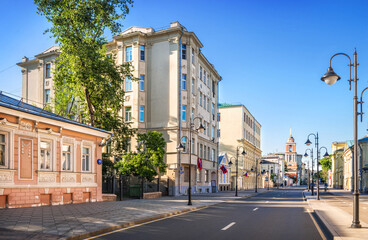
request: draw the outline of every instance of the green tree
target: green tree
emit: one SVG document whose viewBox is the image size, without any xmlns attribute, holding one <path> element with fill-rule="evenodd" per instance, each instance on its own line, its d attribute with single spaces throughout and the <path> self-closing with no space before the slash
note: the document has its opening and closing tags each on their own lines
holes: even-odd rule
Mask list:
<svg viewBox="0 0 368 240">
<path fill-rule="evenodd" d="M 320 172 L 320 177 L 322 182 L 325 182 L 327 180 L 328 174 L 328 169 L 329 171 L 332 167 L 332 162 L 331 155 L 330 157 L 321 159 L 320 162 L 320 163 L 322 166 L 322 170 Z"/>
<path fill-rule="evenodd" d="M 127 140 L 133 133 L 128 124 L 124 122 L 121 115 L 124 98 L 124 92 L 122 88 L 125 78 L 132 78 L 132 68 L 130 64 L 115 65 L 116 55 L 106 55 L 106 40 L 105 31 L 109 30 L 113 34 L 120 32 L 122 26 L 121 22 L 129 12 L 129 8 L 132 4 L 133 0 L 34 0 L 37 6 L 38 14 L 42 15 L 51 23 L 51 27 L 46 30 L 60 47 L 60 54 L 57 58 L 54 76 L 55 94 L 54 104 L 55 112 L 66 117 L 77 118 L 90 125 L 114 132 L 114 136 L 112 145 L 115 154 L 122 154 L 127 144 Z"/>
<path fill-rule="evenodd" d="M 166 143 L 160 132 L 153 131 L 149 131 L 142 134 L 138 134 L 137 139 L 139 145 L 136 152 L 131 152 L 123 154 L 121 159 L 115 164 L 115 168 L 122 174 L 127 175 L 139 176 L 151 182 L 160 172 L 164 172 L 167 166 L 164 161 Z"/>
</svg>

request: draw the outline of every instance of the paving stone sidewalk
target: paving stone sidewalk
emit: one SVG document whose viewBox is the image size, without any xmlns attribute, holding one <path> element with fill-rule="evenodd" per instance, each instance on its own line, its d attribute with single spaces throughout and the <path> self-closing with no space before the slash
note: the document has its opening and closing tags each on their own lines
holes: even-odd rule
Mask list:
<svg viewBox="0 0 368 240">
<path fill-rule="evenodd" d="M 3 222 L 0 226 L 0 239 L 64 239 L 77 238 L 93 232 L 96 233 L 108 229 L 112 229 L 124 225 L 161 217 L 172 214 L 212 205 L 227 201 L 233 200 L 254 195 L 254 190 L 239 191 L 238 197 L 234 197 L 234 192 L 222 192 L 210 194 L 192 195 L 193 206 L 187 206 L 187 196 L 165 197 L 158 199 L 144 199 L 110 202 L 85 203 L 54 206 L 48 206 L 27 208 L 5 209 L 0 209 L 0 218 Z M 266 189 L 259 189 L 258 194 L 267 191 Z"/>
<path fill-rule="evenodd" d="M 348 202 L 345 202 L 348 196 L 350 199 L 351 192 L 343 192 L 340 190 L 335 191 L 334 189 L 330 189 L 327 193 L 323 192 L 320 192 L 320 200 L 315 199 L 317 195 L 311 196 L 311 192 L 305 191 L 304 190 L 304 194 L 310 207 L 313 209 L 319 219 L 322 221 L 333 237 L 333 239 L 367 239 L 368 233 L 368 224 L 361 220 L 362 229 L 355 229 L 350 227 L 352 222 L 353 217 L 351 211 L 346 211 L 346 208 L 352 208 L 352 204 Z M 360 214 L 362 215 L 368 212 L 366 209 L 360 208 Z M 328 197 L 332 195 L 334 195 L 333 200 Z M 367 198 L 363 194 L 363 199 Z M 352 196 L 351 199 L 352 202 Z"/>
</svg>

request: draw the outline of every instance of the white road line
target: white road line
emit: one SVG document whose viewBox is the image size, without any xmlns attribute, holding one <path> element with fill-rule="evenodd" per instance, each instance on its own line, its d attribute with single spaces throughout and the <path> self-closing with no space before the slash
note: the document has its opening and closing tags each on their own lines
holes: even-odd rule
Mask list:
<svg viewBox="0 0 368 240">
<path fill-rule="evenodd" d="M 235 224 L 237 223 L 235 222 L 233 222 L 229 224 L 220 230 L 224 231 L 230 228 L 231 227 Z"/>
<path fill-rule="evenodd" d="M 254 208 L 253 211 L 259 210 L 258 209 L 258 208 Z"/>
<path fill-rule="evenodd" d="M 267 203 L 269 203 L 269 201 L 264 202 Z"/>
</svg>

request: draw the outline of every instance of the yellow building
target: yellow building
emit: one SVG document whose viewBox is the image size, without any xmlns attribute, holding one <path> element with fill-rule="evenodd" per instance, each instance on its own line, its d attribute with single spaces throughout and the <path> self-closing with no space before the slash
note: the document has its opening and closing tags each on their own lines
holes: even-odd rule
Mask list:
<svg viewBox="0 0 368 240">
<path fill-rule="evenodd" d="M 232 189 L 235 189 L 236 181 L 236 158 L 237 148 L 239 149 L 238 162 L 238 189 L 251 189 L 255 188 L 256 182 L 256 175 L 255 170 L 257 169 L 259 175 L 260 170 L 261 152 L 260 146 L 261 142 L 261 125 L 248 110 L 244 105 L 240 104 L 236 105 L 226 104 L 219 104 L 220 120 L 219 125 L 220 129 L 219 148 L 219 152 L 226 152 L 230 161 L 233 163 L 231 167 L 231 174 L 230 181 Z M 258 175 L 258 188 L 261 183 L 261 177 L 262 176 Z M 243 147 L 246 153 L 245 157 L 242 155 Z"/>
<path fill-rule="evenodd" d="M 331 158 L 332 160 L 332 176 L 331 174 L 332 180 L 332 186 L 335 188 L 342 189 L 344 184 L 343 185 L 344 179 L 344 160 L 343 156 L 344 152 L 345 142 L 333 142 L 331 146 L 332 150 Z"/>
</svg>

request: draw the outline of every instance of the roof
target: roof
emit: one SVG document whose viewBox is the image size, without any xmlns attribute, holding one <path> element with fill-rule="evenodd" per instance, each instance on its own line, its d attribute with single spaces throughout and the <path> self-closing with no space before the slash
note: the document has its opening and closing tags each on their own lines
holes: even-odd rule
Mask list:
<svg viewBox="0 0 368 240">
<path fill-rule="evenodd" d="M 225 161 L 227 157 L 227 153 L 225 152 L 221 152 L 220 154 L 219 152 L 218 163 L 218 164 L 222 164 L 221 163 L 224 159 Z"/>
<path fill-rule="evenodd" d="M 220 108 L 231 107 L 235 107 L 244 106 L 241 104 L 233 104 L 223 103 L 219 103 L 218 106 Z"/>
<path fill-rule="evenodd" d="M 24 102 L 23 102 L 21 98 L 20 100 L 10 97 L 6 95 L 1 91 L 0 92 L 0 106 L 20 111 L 39 116 L 44 117 L 51 119 L 56 120 L 63 122 L 69 123 L 83 127 L 84 127 L 96 130 L 102 132 L 110 134 L 109 132 L 101 129 L 84 124 L 67 118 L 63 117 L 51 112 L 45 110 Z"/>
</svg>

